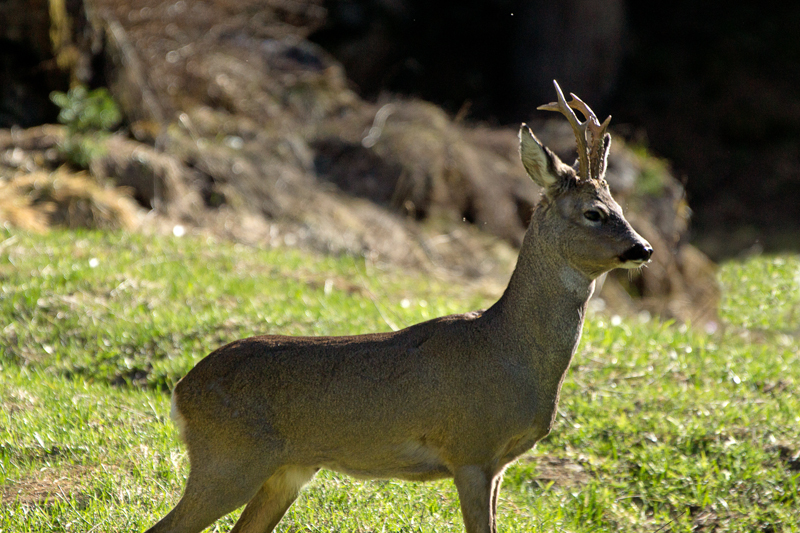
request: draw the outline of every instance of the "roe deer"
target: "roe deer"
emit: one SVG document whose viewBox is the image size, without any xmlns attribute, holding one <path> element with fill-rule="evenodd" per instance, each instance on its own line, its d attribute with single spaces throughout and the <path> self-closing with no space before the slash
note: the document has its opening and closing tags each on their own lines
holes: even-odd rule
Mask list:
<svg viewBox="0 0 800 533">
<path fill-rule="evenodd" d="M 574 169 L 541 144 L 524 123 L 520 132 L 520 157 L 529 176 L 543 188 L 543 198 L 533 213 L 515 270 L 502 297 L 488 310 L 437 318 L 397 332 L 338 337 L 259 336 L 237 341 L 218 349 L 197 364 L 174 388 L 171 414 L 188 449 L 191 468 L 183 496 L 173 510 L 148 531 L 152 533 L 198 532 L 224 515 L 247 503 L 232 532 L 271 532 L 305 485 L 321 467 L 362 478 L 399 478 L 409 480 L 454 478 L 467 533 L 495 532 L 498 493 L 504 468 L 550 432 L 554 422 L 562 383 L 580 338 L 587 304 L 598 276 L 614 268 L 637 268 L 649 260 L 653 249 L 627 222 L 604 181 L 610 136 L 606 131 L 610 118 L 600 124 L 591 109 L 574 95 L 568 103 L 555 82 L 559 101 L 539 108 L 564 113 L 577 136 L 578 158 Z M 571 108 L 580 111 L 586 119 L 581 123 Z"/>
</svg>

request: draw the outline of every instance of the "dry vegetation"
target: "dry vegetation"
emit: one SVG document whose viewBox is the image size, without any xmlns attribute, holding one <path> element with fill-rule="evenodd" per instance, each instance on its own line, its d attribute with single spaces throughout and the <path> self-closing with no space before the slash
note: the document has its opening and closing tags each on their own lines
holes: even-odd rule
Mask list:
<svg viewBox="0 0 800 533">
<path fill-rule="evenodd" d="M 487 279 L 502 286 L 513 266 L 514 256 L 539 193 L 518 162 L 516 130 L 468 123 L 463 116 L 451 117 L 430 103 L 385 95 L 376 102 L 362 101 L 349 85 L 341 65 L 305 37 L 322 23 L 326 12 L 316 2 L 213 2 L 189 6 L 186 2 L 87 0 L 88 11 L 71 14 L 73 22 L 83 16 L 102 44 L 108 85 L 125 118 L 125 127 L 114 135 L 83 134 L 76 141 L 69 129 L 47 126 L 24 131 L 0 131 L 0 184 L 6 192 L 0 212 L 5 224 L 41 230 L 47 224 L 154 228 L 166 232 L 179 225 L 262 246 L 283 243 L 335 253 L 346 253 L 443 274 Z M 718 296 L 712 263 L 685 242 L 689 213 L 680 184 L 671 176 L 667 166 L 616 141 L 609 161 L 609 181 L 635 227 L 657 248 L 653 263 L 639 276 L 614 275 L 604 286 L 604 303 L 621 312 L 647 311 L 699 323 L 714 320 Z M 531 124 L 545 142 L 568 161 L 575 152 L 570 128 L 556 121 Z M 85 168 L 59 169 L 65 162 L 65 147 L 80 147 L 87 144 Z M 133 215 L 127 196 L 138 201 L 140 214 Z M 52 185 L 31 188 L 27 174 L 36 173 L 35 183 Z M 70 172 L 88 172 L 69 180 Z"/>
</svg>

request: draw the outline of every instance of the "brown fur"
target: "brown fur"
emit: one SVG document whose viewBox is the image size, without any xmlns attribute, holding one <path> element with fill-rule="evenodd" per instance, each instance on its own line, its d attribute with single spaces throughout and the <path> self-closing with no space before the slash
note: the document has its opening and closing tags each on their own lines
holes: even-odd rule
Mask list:
<svg viewBox="0 0 800 533">
<path fill-rule="evenodd" d="M 578 176 L 522 127 L 520 156 L 532 179 L 545 188 L 545 197 L 534 213 L 514 273 L 502 298 L 488 310 L 438 318 L 397 332 L 347 337 L 252 337 L 223 346 L 198 363 L 175 387 L 173 413 L 189 452 L 191 470 L 183 498 L 174 509 L 148 532 L 198 532 L 221 516 L 247 503 L 234 532 L 270 532 L 317 469 L 326 468 L 364 478 L 395 478 L 425 480 L 453 477 L 458 491 L 466 530 L 470 533 L 495 532 L 497 500 L 503 469 L 548 433 L 552 429 L 562 383 L 580 337 L 587 303 L 597 276 L 613 268 L 640 266 L 649 256 L 623 261 L 622 255 L 636 245 L 649 249 L 647 243 L 629 226 L 603 180 Z M 601 223 L 587 219 L 587 210 L 603 212 Z"/>
</svg>

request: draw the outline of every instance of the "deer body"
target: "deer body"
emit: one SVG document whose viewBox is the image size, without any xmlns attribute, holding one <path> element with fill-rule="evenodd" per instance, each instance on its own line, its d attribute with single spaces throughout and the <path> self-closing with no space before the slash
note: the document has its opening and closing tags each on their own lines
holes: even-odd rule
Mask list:
<svg viewBox="0 0 800 533">
<path fill-rule="evenodd" d="M 397 478 L 420 481 L 454 477 L 467 533 L 494 532 L 497 500 L 503 469 L 547 434 L 554 423 L 561 385 L 580 338 L 587 302 L 594 288 L 594 278 L 611 268 L 639 266 L 649 259 L 652 249 L 628 225 L 601 178 L 576 174 L 523 128 L 521 135 L 521 159 L 532 178 L 545 188 L 545 196 L 533 215 L 516 267 L 505 293 L 495 305 L 486 310 L 434 319 L 396 332 L 344 337 L 253 337 L 221 347 L 197 364 L 176 386 L 173 396 L 173 416 L 189 451 L 191 470 L 183 498 L 149 533 L 197 532 L 223 515 L 248 502 L 233 532 L 271 532 L 306 482 L 322 467 L 362 478 Z"/>
</svg>

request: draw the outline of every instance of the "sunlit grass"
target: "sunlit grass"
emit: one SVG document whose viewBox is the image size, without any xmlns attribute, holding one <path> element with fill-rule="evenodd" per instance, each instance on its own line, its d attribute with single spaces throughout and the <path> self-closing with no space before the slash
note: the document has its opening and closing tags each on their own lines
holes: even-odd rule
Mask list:
<svg viewBox="0 0 800 533">
<path fill-rule="evenodd" d="M 142 531 L 170 509 L 180 495 L 189 465 L 168 415 L 169 389 L 201 357 L 225 342 L 252 334 L 332 335 L 385 331 L 437 316 L 487 306 L 492 300 L 474 287 L 392 270 L 381 270 L 358 258 L 318 256 L 285 249 L 262 250 L 198 238 L 170 238 L 108 233 L 54 233 L 46 237 L 0 231 L 0 531 Z M 720 326 L 714 335 L 686 326 L 597 315 L 590 318 L 564 388 L 554 432 L 506 472 L 499 519 L 501 531 L 687 531 L 791 532 L 800 525 L 800 399 L 800 259 L 793 255 L 726 264 L 719 273 L 724 293 Z M 282 531 L 463 531 L 453 483 L 360 482 L 324 471 L 312 482 L 278 528 Z M 233 524 L 235 513 L 213 526 L 223 532 Z"/>
</svg>

